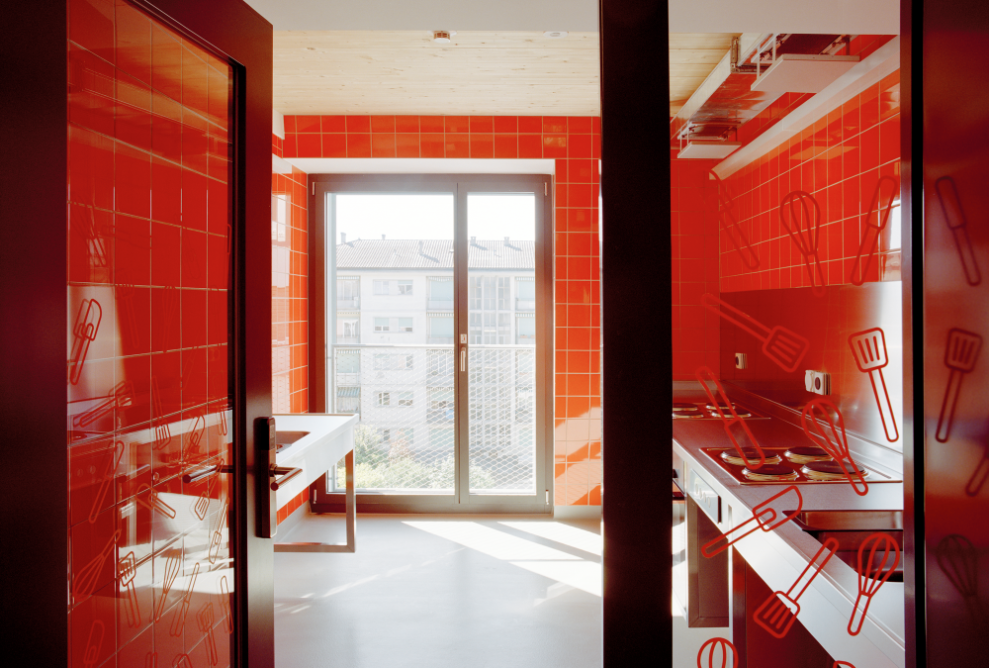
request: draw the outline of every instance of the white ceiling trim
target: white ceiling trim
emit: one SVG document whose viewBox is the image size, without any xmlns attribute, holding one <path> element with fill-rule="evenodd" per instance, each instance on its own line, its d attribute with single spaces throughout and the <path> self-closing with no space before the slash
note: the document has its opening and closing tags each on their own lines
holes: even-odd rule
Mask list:
<svg viewBox="0 0 989 668">
<path fill-rule="evenodd" d="M 715 166 L 713 170 L 721 179 L 725 179 L 753 161 L 811 125 L 831 111 L 900 68 L 900 38 L 896 37 L 885 44 L 830 85 L 810 99 L 750 143 Z"/>
<path fill-rule="evenodd" d="M 409 173 L 428 174 L 555 174 L 555 161 L 551 159 L 460 159 L 440 158 L 434 159 L 392 158 L 291 158 L 282 160 L 273 155 L 274 160 L 280 160 L 309 174 L 373 174 L 405 174 Z"/>
</svg>

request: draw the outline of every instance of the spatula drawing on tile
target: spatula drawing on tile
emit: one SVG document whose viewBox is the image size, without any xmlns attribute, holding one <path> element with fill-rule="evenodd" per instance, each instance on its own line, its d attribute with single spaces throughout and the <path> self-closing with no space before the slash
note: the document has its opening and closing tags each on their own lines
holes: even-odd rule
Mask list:
<svg viewBox="0 0 989 668">
<path fill-rule="evenodd" d="M 828 538 L 791 587 L 785 593 L 778 591 L 768 598 L 755 612 L 754 619 L 758 624 L 774 637 L 782 639 L 790 630 L 800 611 L 799 599 L 828 562 L 833 557 L 839 546 L 838 541 L 833 538 Z"/>
<path fill-rule="evenodd" d="M 860 371 L 869 375 L 886 438 L 890 443 L 898 440 L 899 436 L 892 406 L 882 369 L 887 366 L 889 362 L 883 329 L 877 327 L 850 335 L 848 340 L 856 363 Z"/>
<path fill-rule="evenodd" d="M 771 329 L 745 313 L 708 293 L 705 293 L 701 300 L 704 307 L 750 334 L 762 343 L 762 351 L 769 359 L 786 372 L 793 373 L 798 367 L 810 345 L 807 339 L 782 326 L 775 326 Z"/>
<path fill-rule="evenodd" d="M 956 408 L 964 376 L 973 370 L 982 346 L 982 337 L 977 334 L 957 328 L 952 328 L 949 332 L 945 353 L 944 363 L 950 370 L 949 378 L 943 399 L 936 430 L 936 440 L 943 443 L 949 441 Z"/>
</svg>

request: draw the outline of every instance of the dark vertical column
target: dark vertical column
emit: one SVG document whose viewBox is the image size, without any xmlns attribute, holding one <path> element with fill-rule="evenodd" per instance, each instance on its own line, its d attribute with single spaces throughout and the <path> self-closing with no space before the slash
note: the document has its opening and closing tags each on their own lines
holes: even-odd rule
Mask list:
<svg viewBox="0 0 989 668">
<path fill-rule="evenodd" d="M 672 424 L 667 411 L 672 402 L 670 263 L 670 179 L 668 125 L 668 4 L 661 0 L 602 0 L 601 7 L 602 111 L 602 308 L 603 373 L 604 665 L 613 668 L 640 665 L 645 657 L 661 666 L 672 655 L 671 584 L 671 547 L 672 513 L 665 485 L 667 472 L 672 470 Z"/>
<path fill-rule="evenodd" d="M 914 337 L 919 329 L 918 306 L 923 306 L 923 358 L 916 352 L 914 360 L 914 383 L 924 383 L 923 404 L 914 403 L 915 419 L 925 418 L 924 440 L 914 443 L 915 456 L 923 444 L 922 471 L 913 473 L 914 483 L 923 478 L 923 534 L 915 533 L 917 552 L 926 555 L 925 563 L 914 565 L 924 578 L 913 602 L 915 611 L 924 605 L 925 644 L 917 651 L 918 666 L 962 666 L 986 664 L 985 642 L 989 621 L 989 596 L 985 578 L 989 539 L 989 426 L 985 403 L 989 392 L 989 308 L 989 228 L 986 224 L 986 166 L 989 158 L 989 9 L 984 0 L 925 0 L 921 15 L 913 14 L 913 70 L 923 69 L 922 80 L 913 72 L 912 127 L 923 128 L 923 134 L 912 133 L 913 199 L 914 215 L 922 205 L 923 229 L 914 221 Z M 916 263 L 923 243 L 922 304 L 917 296 L 921 289 Z M 921 497 L 915 486 L 915 511 Z"/>
<path fill-rule="evenodd" d="M 913 34 L 922 27 L 923 3 L 901 0 L 901 214 L 902 236 L 903 370 L 904 535 L 905 632 L 907 668 L 925 667 L 925 620 L 924 519 L 924 412 L 923 241 L 923 139 L 922 106 L 914 103 L 922 89 L 922 35 Z"/>
<path fill-rule="evenodd" d="M 2 524 L 2 572 L 4 576 L 4 636 L 30 654 L 32 665 L 65 666 L 67 657 L 66 576 L 67 557 L 66 330 L 67 21 L 65 0 L 41 0 L 29 3 L 5 3 L 0 79 L 4 102 L 0 115 L 4 144 L 0 165 L 0 201 L 3 205 L 0 232 L 0 408 L 4 420 L 3 440 L 10 468 L 4 482 Z"/>
</svg>

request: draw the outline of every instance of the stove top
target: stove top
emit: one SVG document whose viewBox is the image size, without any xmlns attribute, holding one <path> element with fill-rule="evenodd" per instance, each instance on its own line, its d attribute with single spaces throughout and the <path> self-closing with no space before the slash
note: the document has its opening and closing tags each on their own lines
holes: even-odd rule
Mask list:
<svg viewBox="0 0 989 668">
<path fill-rule="evenodd" d="M 756 460 L 750 469 L 735 449 L 718 447 L 700 449 L 742 485 L 791 484 L 851 484 L 840 468 L 821 448 L 811 446 L 790 447 L 765 447 L 766 464 L 760 468 L 754 465 L 758 463 L 755 449 L 744 448 L 743 453 L 748 458 Z M 902 478 L 898 478 L 890 472 L 884 471 L 856 462 L 868 483 L 902 482 Z"/>
<path fill-rule="evenodd" d="M 677 420 L 722 420 L 714 404 L 704 401 L 697 402 L 674 402 L 672 406 L 672 419 Z M 768 419 L 768 418 L 734 402 L 731 407 L 739 418 L 746 419 Z M 727 405 L 720 404 L 721 411 L 727 420 L 733 420 L 734 416 Z"/>
</svg>

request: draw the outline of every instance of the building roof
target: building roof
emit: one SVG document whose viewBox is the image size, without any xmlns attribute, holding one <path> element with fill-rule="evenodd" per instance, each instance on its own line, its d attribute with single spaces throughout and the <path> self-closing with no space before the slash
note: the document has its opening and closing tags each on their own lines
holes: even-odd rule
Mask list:
<svg viewBox="0 0 989 668">
<path fill-rule="evenodd" d="M 337 269 L 453 269 L 453 240 L 399 240 L 379 239 L 364 240 L 359 239 L 336 245 Z M 495 240 L 472 240 L 469 246 L 469 268 L 534 270 L 535 250 L 535 241 Z"/>
</svg>

